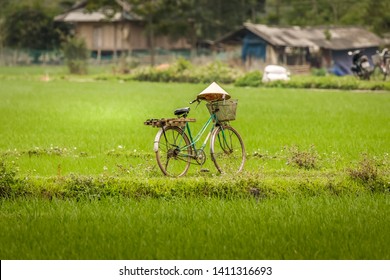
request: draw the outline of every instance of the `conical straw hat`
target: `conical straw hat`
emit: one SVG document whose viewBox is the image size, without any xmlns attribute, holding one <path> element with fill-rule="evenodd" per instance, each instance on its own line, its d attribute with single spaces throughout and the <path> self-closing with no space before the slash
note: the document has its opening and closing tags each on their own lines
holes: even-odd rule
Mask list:
<svg viewBox="0 0 390 280">
<path fill-rule="evenodd" d="M 231 96 L 215 82 L 214 82 L 211 84 L 205 89 L 200 93 L 197 96 L 199 100 L 215 101 L 222 100 L 226 100 L 230 99 Z"/>
</svg>

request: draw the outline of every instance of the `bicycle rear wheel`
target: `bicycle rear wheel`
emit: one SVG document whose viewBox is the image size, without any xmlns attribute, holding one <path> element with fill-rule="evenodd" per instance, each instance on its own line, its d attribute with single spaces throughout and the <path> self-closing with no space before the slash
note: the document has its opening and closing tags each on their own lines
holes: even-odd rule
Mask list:
<svg viewBox="0 0 390 280">
<path fill-rule="evenodd" d="M 211 140 L 211 157 L 215 165 L 219 172 L 227 174 L 232 173 L 237 173 L 243 170 L 246 157 L 244 144 L 242 139 L 238 132 L 233 128 L 229 126 L 219 126 L 213 133 Z"/>
<path fill-rule="evenodd" d="M 175 126 L 171 126 L 163 128 L 157 133 L 154 144 L 154 150 L 156 153 L 156 157 L 158 165 L 163 173 L 168 176 L 177 177 L 185 175 L 189 169 L 191 157 L 190 157 L 192 149 L 191 150 L 190 142 L 187 136 L 183 130 L 179 127 Z"/>
</svg>

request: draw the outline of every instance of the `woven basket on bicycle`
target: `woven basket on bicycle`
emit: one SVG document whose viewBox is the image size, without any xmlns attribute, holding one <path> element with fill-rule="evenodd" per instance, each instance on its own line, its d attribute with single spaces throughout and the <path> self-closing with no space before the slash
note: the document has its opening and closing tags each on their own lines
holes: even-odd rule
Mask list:
<svg viewBox="0 0 390 280">
<path fill-rule="evenodd" d="M 230 100 L 212 101 L 207 103 L 206 105 L 210 113 L 211 114 L 215 113 L 216 117 L 219 122 L 231 121 L 235 120 L 236 116 L 236 112 L 238 101 L 239 100 L 234 100 L 228 99 Z"/>
</svg>

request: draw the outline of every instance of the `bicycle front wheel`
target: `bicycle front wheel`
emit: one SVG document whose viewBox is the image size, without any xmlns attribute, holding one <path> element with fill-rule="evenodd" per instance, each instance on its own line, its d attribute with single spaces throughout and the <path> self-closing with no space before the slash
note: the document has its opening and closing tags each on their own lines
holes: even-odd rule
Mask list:
<svg viewBox="0 0 390 280">
<path fill-rule="evenodd" d="M 172 126 L 163 128 L 157 133 L 154 144 L 154 150 L 156 153 L 156 157 L 158 165 L 163 173 L 168 176 L 177 177 L 185 175 L 189 169 L 191 157 L 191 151 L 192 151 L 188 137 L 180 127 Z"/>
<path fill-rule="evenodd" d="M 216 167 L 220 173 L 228 174 L 231 173 L 237 173 L 243 170 L 246 156 L 244 144 L 242 139 L 238 132 L 233 128 L 229 126 L 218 126 L 214 132 L 211 139 L 211 157 Z"/>
</svg>

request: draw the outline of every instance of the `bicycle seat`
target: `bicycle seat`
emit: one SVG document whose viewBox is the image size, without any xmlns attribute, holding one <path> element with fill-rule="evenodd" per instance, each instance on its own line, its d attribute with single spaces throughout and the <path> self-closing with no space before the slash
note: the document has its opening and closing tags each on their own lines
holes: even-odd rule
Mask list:
<svg viewBox="0 0 390 280">
<path fill-rule="evenodd" d="M 190 107 L 186 107 L 184 108 L 180 108 L 175 110 L 174 113 L 177 116 L 182 116 L 186 117 L 188 114 L 190 110 Z"/>
</svg>

